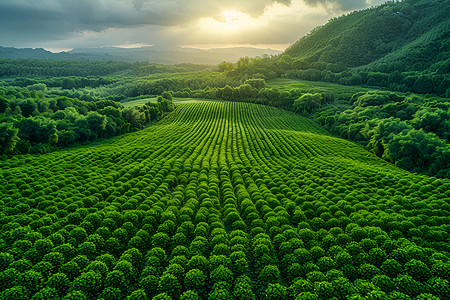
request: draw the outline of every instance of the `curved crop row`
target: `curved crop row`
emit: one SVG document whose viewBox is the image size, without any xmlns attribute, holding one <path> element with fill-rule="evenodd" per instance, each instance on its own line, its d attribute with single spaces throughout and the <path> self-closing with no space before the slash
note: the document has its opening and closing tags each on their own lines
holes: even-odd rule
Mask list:
<svg viewBox="0 0 450 300">
<path fill-rule="evenodd" d="M 450 181 L 411 174 L 394 167 L 373 156 L 354 144 L 329 136 L 313 122 L 283 110 L 253 104 L 206 101 L 181 105 L 158 125 L 94 145 L 37 156 L 16 156 L 0 163 L 0 299 L 333 299 L 439 299 L 449 299 L 450 249 Z"/>
</svg>

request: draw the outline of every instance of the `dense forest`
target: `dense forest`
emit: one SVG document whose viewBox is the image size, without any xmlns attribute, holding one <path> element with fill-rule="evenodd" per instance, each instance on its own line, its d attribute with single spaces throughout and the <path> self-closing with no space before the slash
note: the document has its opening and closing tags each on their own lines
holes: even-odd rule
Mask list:
<svg viewBox="0 0 450 300">
<path fill-rule="evenodd" d="M 101 138 L 110 137 L 142 128 L 148 124 L 159 120 L 164 114 L 173 110 L 172 96 L 168 93 L 163 93 L 156 103 L 147 103 L 139 107 L 124 108 L 121 103 L 111 100 L 86 101 L 48 93 L 46 84 L 41 83 L 28 86 L 24 88 L 7 86 L 8 87 L 0 87 L 0 153 L 44 153 L 62 147 L 96 140 Z"/>
</svg>

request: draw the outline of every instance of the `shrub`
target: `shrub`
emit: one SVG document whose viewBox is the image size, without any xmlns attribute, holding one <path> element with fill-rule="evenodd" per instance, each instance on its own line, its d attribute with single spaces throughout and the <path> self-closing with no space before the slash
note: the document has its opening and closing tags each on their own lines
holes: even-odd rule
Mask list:
<svg viewBox="0 0 450 300">
<path fill-rule="evenodd" d="M 424 282 L 428 280 L 431 276 L 431 272 L 425 263 L 422 262 L 414 259 L 405 264 L 405 270 L 407 274 L 411 276 L 415 279 Z"/>
<path fill-rule="evenodd" d="M 70 287 L 70 281 L 66 274 L 60 273 L 56 273 L 49 278 L 47 282 L 47 287 L 52 288 L 57 291 L 57 293 L 61 296 L 65 294 Z"/>
<path fill-rule="evenodd" d="M 180 300 L 200 300 L 200 298 L 196 292 L 191 290 L 189 290 L 185 292 L 180 296 Z"/>
<path fill-rule="evenodd" d="M 144 290 L 143 289 L 139 289 L 132 292 L 127 298 L 127 300 L 147 300 L 147 296 Z"/>
<path fill-rule="evenodd" d="M 150 296 L 156 293 L 158 285 L 158 281 L 159 281 L 157 277 L 153 275 L 149 275 L 145 277 L 141 279 L 141 280 L 139 283 L 139 287 L 145 291 L 146 295 Z"/>
<path fill-rule="evenodd" d="M 297 295 L 296 294 L 295 300 L 319 300 L 319 296 L 318 298 L 317 294 L 309 292 L 303 292 Z"/>
<path fill-rule="evenodd" d="M 44 288 L 39 291 L 40 292 L 35 293 L 31 299 L 34 300 L 57 300 L 61 299 L 55 289 L 49 288 Z"/>
<path fill-rule="evenodd" d="M 122 293 L 119 289 L 111 287 L 106 287 L 101 293 L 99 297 L 101 299 L 108 300 L 112 300 L 121 299 L 122 297 Z"/>
<path fill-rule="evenodd" d="M 234 299 L 239 300 L 256 300 L 255 295 L 252 290 L 249 282 L 239 282 L 235 284 L 233 291 L 233 295 Z"/>
<path fill-rule="evenodd" d="M 167 273 L 161 276 L 158 283 L 158 292 L 162 293 L 166 293 L 173 298 L 178 298 L 180 294 L 181 290 L 181 285 L 176 276 Z"/>
<path fill-rule="evenodd" d="M 206 281 L 206 277 L 202 271 L 198 269 L 192 269 L 186 273 L 184 280 L 185 287 L 188 289 L 194 290 L 196 291 L 200 291 L 204 290 L 204 286 Z"/>
<path fill-rule="evenodd" d="M 16 300 L 24 300 L 29 299 L 29 291 L 25 288 L 21 286 L 17 286 L 10 288 L 6 289 L 0 293 L 1 299 Z"/>
<path fill-rule="evenodd" d="M 272 284 L 279 283 L 281 280 L 281 275 L 279 270 L 277 266 L 271 265 L 266 265 L 261 271 L 259 275 L 259 279 L 262 284 L 266 285 L 270 283 L 274 283 Z"/>
<path fill-rule="evenodd" d="M 66 296 L 64 296 L 63 300 L 86 300 L 88 299 L 86 295 L 81 291 L 71 291 L 73 292 L 69 292 Z"/>
<path fill-rule="evenodd" d="M 218 282 L 222 281 L 226 282 L 231 283 L 233 279 L 233 275 L 232 271 L 228 268 L 223 266 L 224 265 L 221 265 L 219 266 L 211 272 L 210 277 L 212 281 L 217 283 Z"/>
</svg>

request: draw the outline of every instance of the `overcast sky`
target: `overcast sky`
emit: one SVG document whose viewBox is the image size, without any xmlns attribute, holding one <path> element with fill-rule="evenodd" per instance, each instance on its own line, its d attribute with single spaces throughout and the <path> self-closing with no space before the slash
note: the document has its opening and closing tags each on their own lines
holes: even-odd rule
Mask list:
<svg viewBox="0 0 450 300">
<path fill-rule="evenodd" d="M 178 45 L 192 45 L 205 48 L 221 45 L 253 44 L 263 47 L 282 48 L 292 43 L 315 27 L 325 23 L 331 18 L 353 10 L 365 8 L 385 2 L 384 0 L 0 0 L 0 46 L 27 47 L 40 47 L 53 50 L 86 47 L 156 45 L 168 47 Z"/>
</svg>

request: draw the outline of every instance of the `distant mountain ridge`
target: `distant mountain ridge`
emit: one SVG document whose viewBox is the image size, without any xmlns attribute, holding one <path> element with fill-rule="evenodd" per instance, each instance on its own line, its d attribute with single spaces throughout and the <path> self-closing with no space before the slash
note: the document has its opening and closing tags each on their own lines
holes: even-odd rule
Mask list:
<svg viewBox="0 0 450 300">
<path fill-rule="evenodd" d="M 223 61 L 236 62 L 241 57 L 247 56 L 252 57 L 261 56 L 265 54 L 270 55 L 276 55 L 281 53 L 281 51 L 270 49 L 263 49 L 247 47 L 239 47 L 221 48 L 205 50 L 200 49 L 176 47 L 169 49 L 165 49 L 153 46 L 136 48 L 103 47 L 97 48 L 76 48 L 67 52 L 53 53 L 44 49 L 40 48 L 33 49 L 29 48 L 20 49 L 11 47 L 0 47 L 0 57 L 13 59 L 26 58 L 51 59 L 72 60 L 89 60 L 108 61 L 108 60 L 129 62 L 144 61 L 160 64 L 177 64 L 182 63 L 205 64 L 215 65 Z"/>
</svg>

